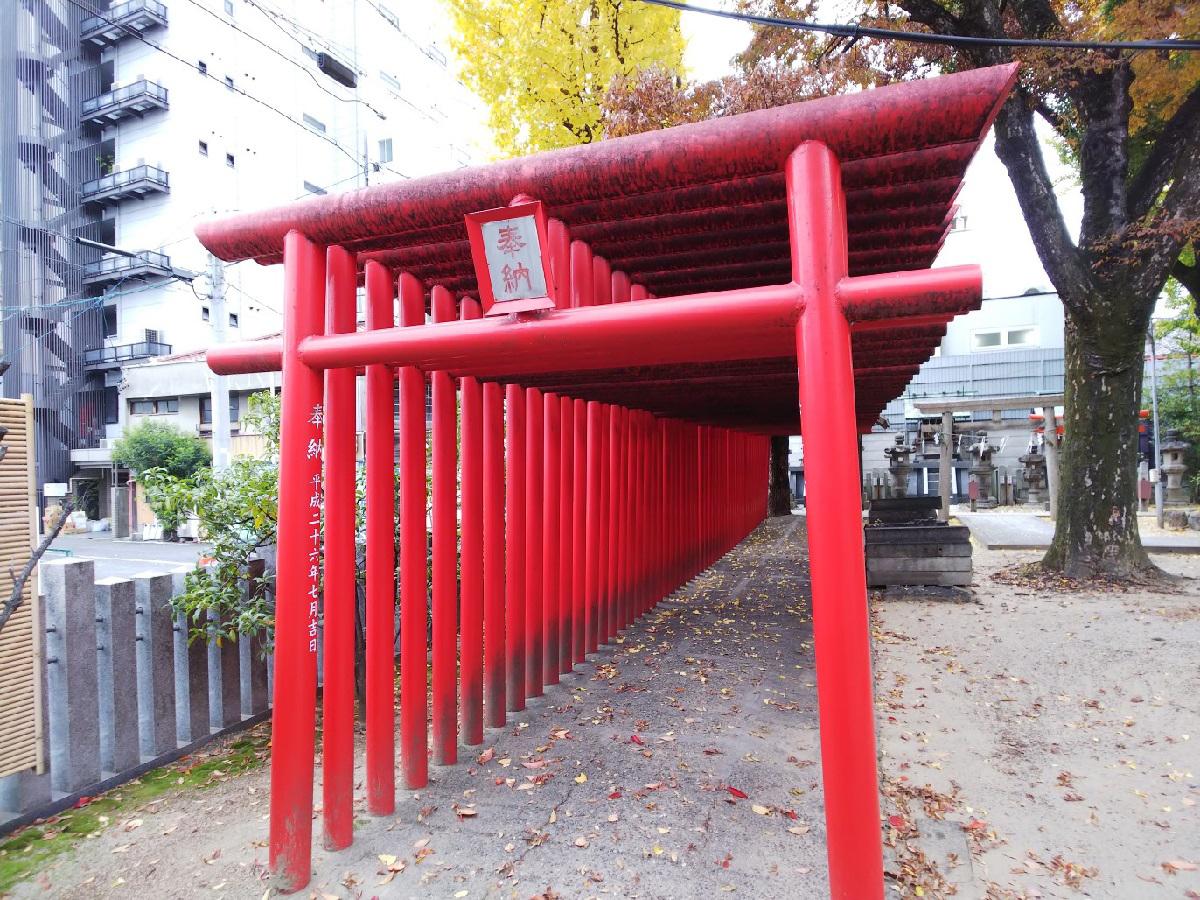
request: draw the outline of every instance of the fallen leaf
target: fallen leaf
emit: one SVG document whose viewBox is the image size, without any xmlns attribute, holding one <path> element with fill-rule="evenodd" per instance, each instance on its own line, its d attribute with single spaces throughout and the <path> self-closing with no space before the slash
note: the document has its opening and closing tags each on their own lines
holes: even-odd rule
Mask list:
<svg viewBox="0 0 1200 900">
<path fill-rule="evenodd" d="M 1197 865 L 1185 860 L 1178 859 L 1174 860 L 1169 860 L 1162 863 L 1162 868 L 1168 873 L 1173 875 L 1181 871 L 1197 871 Z"/>
<path fill-rule="evenodd" d="M 771 814 L 771 808 L 760 804 L 754 804 L 751 808 L 754 813 L 765 816 Z"/>
<path fill-rule="evenodd" d="M 495 747 L 489 747 L 482 752 L 477 758 L 477 763 L 482 765 L 491 761 L 495 755 Z"/>
<path fill-rule="evenodd" d="M 589 843 L 584 836 L 578 836 L 574 841 L 574 846 L 581 848 L 587 848 L 589 845 Z"/>
<path fill-rule="evenodd" d="M 729 794 L 739 799 L 748 799 L 748 795 L 736 787 L 729 786 L 727 789 Z"/>
<path fill-rule="evenodd" d="M 588 778 L 586 774 L 581 772 L 580 774 L 575 777 L 574 781 L 578 784 L 582 784 L 587 782 Z"/>
</svg>

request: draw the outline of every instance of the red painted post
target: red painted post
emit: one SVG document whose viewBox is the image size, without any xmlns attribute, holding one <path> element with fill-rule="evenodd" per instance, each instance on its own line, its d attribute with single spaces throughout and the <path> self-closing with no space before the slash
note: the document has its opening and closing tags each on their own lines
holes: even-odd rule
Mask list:
<svg viewBox="0 0 1200 900">
<path fill-rule="evenodd" d="M 354 368 L 326 369 L 324 414 L 325 444 L 324 629 L 322 743 L 322 775 L 323 843 L 327 850 L 339 850 L 351 845 L 353 832 L 354 743 L 354 676 L 356 600 L 355 495 L 356 465 L 356 374 Z M 356 262 L 353 254 L 336 245 L 327 251 L 326 333 L 350 333 L 356 329 Z"/>
<path fill-rule="evenodd" d="M 419 368 L 410 366 L 400 369 L 400 405 L 401 649 L 401 760 L 407 789 L 423 788 L 428 782 L 428 676 L 427 607 L 428 599 L 427 566 L 426 425 L 425 376 Z M 420 282 L 407 272 L 400 276 L 401 326 L 418 327 L 424 325 L 425 311 L 424 292 Z"/>
<path fill-rule="evenodd" d="M 623 430 L 622 421 L 626 411 L 620 406 L 610 406 L 608 435 L 607 498 L 607 532 L 608 542 L 604 629 L 601 636 L 606 643 L 614 638 L 619 628 L 617 606 L 620 589 L 618 579 L 620 556 L 620 531 L 621 499 L 623 495 L 621 473 L 623 441 Z"/>
<path fill-rule="evenodd" d="M 505 496 L 504 389 L 498 382 L 483 383 L 483 528 L 484 612 L 484 684 L 486 721 L 489 726 L 500 727 L 506 723 L 506 679 L 505 586 Z"/>
<path fill-rule="evenodd" d="M 395 809 L 394 626 L 396 593 L 395 558 L 395 472 L 394 455 L 395 433 L 395 373 L 391 365 L 369 365 L 366 370 L 366 652 L 366 788 L 368 812 L 377 815 L 390 815 Z M 395 295 L 390 271 L 376 262 L 366 263 L 366 329 L 392 328 L 395 323 Z"/>
<path fill-rule="evenodd" d="M 574 514 L 574 491 L 575 479 L 579 477 L 574 468 L 575 400 L 565 396 L 560 399 L 561 408 L 560 421 L 561 436 L 560 455 L 560 554 L 559 587 L 560 628 L 559 669 L 563 675 L 573 669 L 574 602 L 573 532 Z"/>
<path fill-rule="evenodd" d="M 460 380 L 461 404 L 461 639 L 461 677 L 460 720 L 463 743 L 477 746 L 483 739 L 483 552 L 483 429 L 482 388 L 477 378 L 465 377 Z M 478 301 L 464 297 L 461 303 L 461 317 L 465 319 L 480 318 L 481 310 Z"/>
<path fill-rule="evenodd" d="M 299 341 L 322 330 L 322 303 L 325 251 L 294 230 L 285 237 L 284 336 L 281 444 L 278 550 L 286 564 L 278 568 L 277 585 L 275 664 L 275 694 L 271 777 L 269 863 L 283 890 L 296 891 L 310 880 L 316 696 L 316 614 L 312 605 L 317 597 L 317 579 L 309 567 L 320 552 L 321 425 L 313 424 L 314 410 L 322 403 L 322 375 L 300 362 L 297 352 Z"/>
<path fill-rule="evenodd" d="M 561 403 L 559 397 L 551 392 L 544 395 L 543 448 L 544 484 L 542 520 L 543 554 L 542 594 L 543 624 L 542 644 L 544 649 L 543 674 L 545 685 L 559 684 L 561 635 L 563 624 L 559 590 L 561 527 Z"/>
<path fill-rule="evenodd" d="M 526 434 L 525 456 L 526 466 L 525 524 L 525 692 L 527 697 L 543 696 L 543 546 L 542 521 L 544 498 L 543 465 L 544 437 L 543 433 L 544 401 L 541 390 L 528 387 L 525 400 Z"/>
<path fill-rule="evenodd" d="M 506 659 L 506 698 L 509 711 L 525 710 L 525 639 L 524 620 L 525 556 L 524 552 L 525 532 L 525 397 L 523 387 L 510 383 L 506 388 L 506 466 L 507 470 L 505 520 L 506 524 L 505 623 L 507 636 Z"/>
<path fill-rule="evenodd" d="M 588 600 L 587 555 L 588 480 L 591 472 L 587 465 L 588 451 L 590 445 L 588 425 L 592 414 L 586 401 L 577 398 L 574 402 L 573 418 L 574 422 L 572 555 L 573 561 L 573 614 L 574 628 L 572 644 L 572 658 L 574 664 L 582 663 L 586 655 L 586 627 Z"/>
<path fill-rule="evenodd" d="M 608 464 L 611 448 L 610 422 L 613 409 L 611 405 L 604 403 L 600 405 L 599 473 L 598 551 L 594 622 L 595 628 L 589 632 L 589 652 L 596 652 L 600 645 L 607 642 L 609 574 L 608 563 L 610 552 L 610 531 L 611 493 L 609 489 L 610 474 Z"/>
<path fill-rule="evenodd" d="M 458 585 L 458 551 L 457 547 L 458 513 L 456 394 L 454 379 L 447 372 L 434 372 L 431 376 L 433 416 L 432 428 L 433 478 L 433 565 L 432 582 L 433 681 L 432 706 L 433 762 L 439 765 L 451 765 L 457 761 Z M 454 321 L 457 311 L 453 296 L 441 286 L 435 286 L 430 293 L 434 323 Z"/>
<path fill-rule="evenodd" d="M 812 584 L 814 649 L 817 676 L 831 897 L 878 900 L 884 896 L 868 619 L 858 472 L 857 437 L 849 325 L 836 300 L 836 285 L 847 272 L 846 212 L 838 161 L 825 145 L 809 142 L 800 145 L 787 160 L 786 175 L 794 282 L 805 292 L 806 306 L 796 334 L 808 498 L 808 535 Z"/>
<path fill-rule="evenodd" d="M 587 408 L 586 463 L 586 527 L 584 544 L 585 562 L 584 619 L 585 654 L 597 651 L 597 625 L 600 565 L 600 540 L 603 521 L 601 502 L 602 480 L 602 439 L 603 425 L 602 404 L 589 400 Z"/>
</svg>

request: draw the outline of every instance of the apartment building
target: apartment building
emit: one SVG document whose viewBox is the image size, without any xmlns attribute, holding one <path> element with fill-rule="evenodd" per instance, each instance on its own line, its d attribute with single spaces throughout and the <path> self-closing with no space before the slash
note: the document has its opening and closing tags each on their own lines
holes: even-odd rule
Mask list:
<svg viewBox="0 0 1200 900">
<path fill-rule="evenodd" d="M 5 394 L 34 393 L 38 410 L 39 482 L 64 480 L 105 464 L 105 451 L 126 422 L 171 409 L 170 398 L 135 397 L 124 367 L 150 359 L 201 350 L 215 341 L 247 339 L 280 329 L 281 271 L 248 263 L 226 267 L 214 282 L 213 264 L 191 233 L 197 219 L 468 165 L 487 142 L 477 101 L 456 78 L 443 51 L 441 6 L 371 0 L 30 0 L 0 11 L 0 96 L 4 119 L 0 193 L 4 222 L 0 269 L 4 311 L 3 351 L 14 364 L 4 381 Z"/>
</svg>

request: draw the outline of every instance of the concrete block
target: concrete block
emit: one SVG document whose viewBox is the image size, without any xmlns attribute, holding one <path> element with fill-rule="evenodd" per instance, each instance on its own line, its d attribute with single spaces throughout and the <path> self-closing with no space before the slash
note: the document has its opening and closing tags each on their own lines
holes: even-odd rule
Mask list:
<svg viewBox="0 0 1200 900">
<path fill-rule="evenodd" d="M 925 572 L 929 573 L 946 572 L 971 571 L 972 562 L 969 557 L 954 557 L 910 558 L 897 557 L 873 558 L 868 560 L 867 566 L 870 573 L 914 573 Z"/>
<path fill-rule="evenodd" d="M 239 649 L 239 642 L 225 639 L 214 639 L 208 644 L 210 716 L 211 725 L 215 730 L 241 723 L 241 695 Z M 216 617 L 214 613 L 209 615 L 215 629 Z"/>
<path fill-rule="evenodd" d="M 896 544 L 867 544 L 867 560 L 889 558 L 911 558 L 918 559 L 942 557 L 972 557 L 972 545 L 968 543 L 938 544 L 931 543 L 910 545 Z"/>
<path fill-rule="evenodd" d="M 133 768 L 140 763 L 137 692 L 129 689 L 137 680 L 136 647 L 136 589 L 132 580 L 120 578 L 105 578 L 95 582 L 95 607 L 97 642 L 101 766 L 104 771 L 114 774 Z"/>
<path fill-rule="evenodd" d="M 175 618 L 170 606 L 173 587 L 171 574 L 139 574 L 133 578 L 136 586 L 138 631 L 137 660 L 137 682 L 140 750 L 143 758 L 148 759 L 177 748 L 177 735 L 174 656 Z"/>
<path fill-rule="evenodd" d="M 89 560 L 67 558 L 41 563 L 41 579 L 45 593 L 46 625 L 47 702 L 49 707 L 49 735 L 51 781 L 54 790 L 69 794 L 100 780 L 100 728 L 98 707 L 97 660 L 97 635 L 94 599 L 94 564 Z"/>
</svg>

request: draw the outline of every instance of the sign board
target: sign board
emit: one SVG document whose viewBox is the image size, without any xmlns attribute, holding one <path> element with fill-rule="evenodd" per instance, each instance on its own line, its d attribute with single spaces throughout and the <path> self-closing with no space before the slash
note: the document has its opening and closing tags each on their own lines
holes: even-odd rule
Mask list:
<svg viewBox="0 0 1200 900">
<path fill-rule="evenodd" d="M 552 308 L 557 305 L 548 248 L 546 215 L 541 201 L 529 201 L 510 206 L 467 214 L 466 223 L 484 314 L 493 315 Z"/>
</svg>

